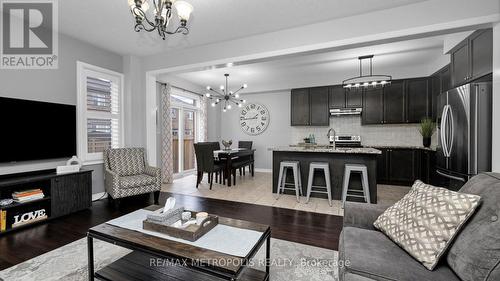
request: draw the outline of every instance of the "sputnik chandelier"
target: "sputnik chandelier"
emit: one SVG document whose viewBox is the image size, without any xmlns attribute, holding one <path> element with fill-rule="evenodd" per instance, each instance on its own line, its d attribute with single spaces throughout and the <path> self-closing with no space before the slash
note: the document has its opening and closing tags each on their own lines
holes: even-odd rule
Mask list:
<svg viewBox="0 0 500 281">
<path fill-rule="evenodd" d="M 243 84 L 238 90 L 234 91 L 230 91 L 228 88 L 228 80 L 229 74 L 224 74 L 225 78 L 225 86 L 223 85 L 220 86 L 220 92 L 209 86 L 205 88 L 213 93 L 208 92 L 204 95 L 208 98 L 215 101 L 211 103 L 212 108 L 213 107 L 220 103 L 224 103 L 223 112 L 231 109 L 232 107 L 231 103 L 233 103 L 237 106 L 241 108 L 243 103 L 246 103 L 246 100 L 240 99 L 240 95 L 237 93 L 241 90 L 247 88 L 247 84 Z"/>
<path fill-rule="evenodd" d="M 372 60 L 375 55 L 367 55 L 358 57 L 359 63 L 359 76 L 347 79 L 342 82 L 343 87 L 347 89 L 359 89 L 371 87 L 383 87 L 390 84 L 393 76 L 387 75 L 374 75 L 373 72 Z M 369 59 L 369 75 L 363 75 L 362 66 L 362 61 L 368 59 Z"/>
<path fill-rule="evenodd" d="M 157 30 L 158 33 L 164 41 L 167 34 L 172 34 L 181 33 L 185 35 L 189 34 L 189 29 L 187 27 L 187 22 L 194 7 L 186 1 L 178 0 L 128 0 L 128 4 L 134 17 L 135 21 L 134 31 L 139 32 L 143 30 L 150 32 Z M 174 30 L 170 31 L 168 30 L 173 14 L 173 8 L 174 6 L 180 21 L 180 25 Z M 153 19 L 148 19 L 147 12 L 150 6 L 151 1 L 153 5 Z"/>
</svg>

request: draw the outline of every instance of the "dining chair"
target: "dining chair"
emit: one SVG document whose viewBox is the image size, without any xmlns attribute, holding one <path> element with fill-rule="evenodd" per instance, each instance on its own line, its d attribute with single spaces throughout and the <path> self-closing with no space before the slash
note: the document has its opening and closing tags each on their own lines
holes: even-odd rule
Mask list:
<svg viewBox="0 0 500 281">
<path fill-rule="evenodd" d="M 195 143 L 194 146 L 197 164 L 197 181 L 196 188 L 198 188 L 199 183 L 202 181 L 204 173 L 208 173 L 208 181 L 210 184 L 210 189 L 212 189 L 213 182 L 214 178 L 214 173 L 216 173 L 216 181 L 218 176 L 223 170 L 223 165 L 214 162 L 214 143 L 210 142 L 206 143 Z"/>
<path fill-rule="evenodd" d="M 249 171 L 253 177 L 254 173 L 254 156 L 252 153 L 252 155 L 240 157 L 240 161 L 244 163 L 242 168 L 239 169 L 240 175 L 241 176 L 243 171 L 243 175 L 245 175 L 245 171 L 247 166 L 249 167 Z M 251 149 L 253 145 L 253 141 L 239 141 L 238 144 L 238 148 Z"/>
</svg>

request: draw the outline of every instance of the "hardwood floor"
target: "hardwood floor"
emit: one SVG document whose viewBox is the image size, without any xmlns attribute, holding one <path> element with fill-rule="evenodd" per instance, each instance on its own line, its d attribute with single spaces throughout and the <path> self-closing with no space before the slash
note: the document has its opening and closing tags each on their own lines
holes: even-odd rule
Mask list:
<svg viewBox="0 0 500 281">
<path fill-rule="evenodd" d="M 180 205 L 184 205 L 186 209 L 197 211 L 205 211 L 221 216 L 252 221 L 271 225 L 272 231 L 272 237 L 295 242 L 336 250 L 338 249 L 338 239 L 342 226 L 342 217 L 281 208 L 191 196 L 162 192 L 160 196 L 160 204 L 170 196 L 174 196 Z M 121 202 L 119 210 L 109 205 L 106 200 L 94 202 L 92 208 L 25 229 L 0 236 L 0 270 L 7 268 L 77 240 L 85 236 L 88 228 L 151 204 L 152 200 L 147 195 L 125 199 Z"/>
</svg>

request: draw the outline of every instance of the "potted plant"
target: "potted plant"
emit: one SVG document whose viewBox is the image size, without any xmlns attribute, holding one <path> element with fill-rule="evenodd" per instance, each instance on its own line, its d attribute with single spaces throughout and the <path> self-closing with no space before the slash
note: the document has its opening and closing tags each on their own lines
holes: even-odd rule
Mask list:
<svg viewBox="0 0 500 281">
<path fill-rule="evenodd" d="M 421 120 L 419 131 L 423 138 L 423 146 L 426 147 L 430 147 L 431 143 L 431 138 L 436 128 L 436 125 L 431 118 L 425 118 Z"/>
</svg>

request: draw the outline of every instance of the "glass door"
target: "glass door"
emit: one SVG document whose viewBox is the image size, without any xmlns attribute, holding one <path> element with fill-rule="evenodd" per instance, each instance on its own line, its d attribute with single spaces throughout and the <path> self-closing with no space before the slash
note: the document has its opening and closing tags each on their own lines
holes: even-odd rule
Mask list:
<svg viewBox="0 0 500 281">
<path fill-rule="evenodd" d="M 171 109 L 173 158 L 173 167 L 174 177 L 177 178 L 193 173 L 196 168 L 195 159 L 194 144 L 197 140 L 198 130 L 197 128 L 198 124 L 198 115 L 197 100 L 188 96 L 184 96 L 172 94 L 171 97 L 172 105 Z"/>
</svg>

